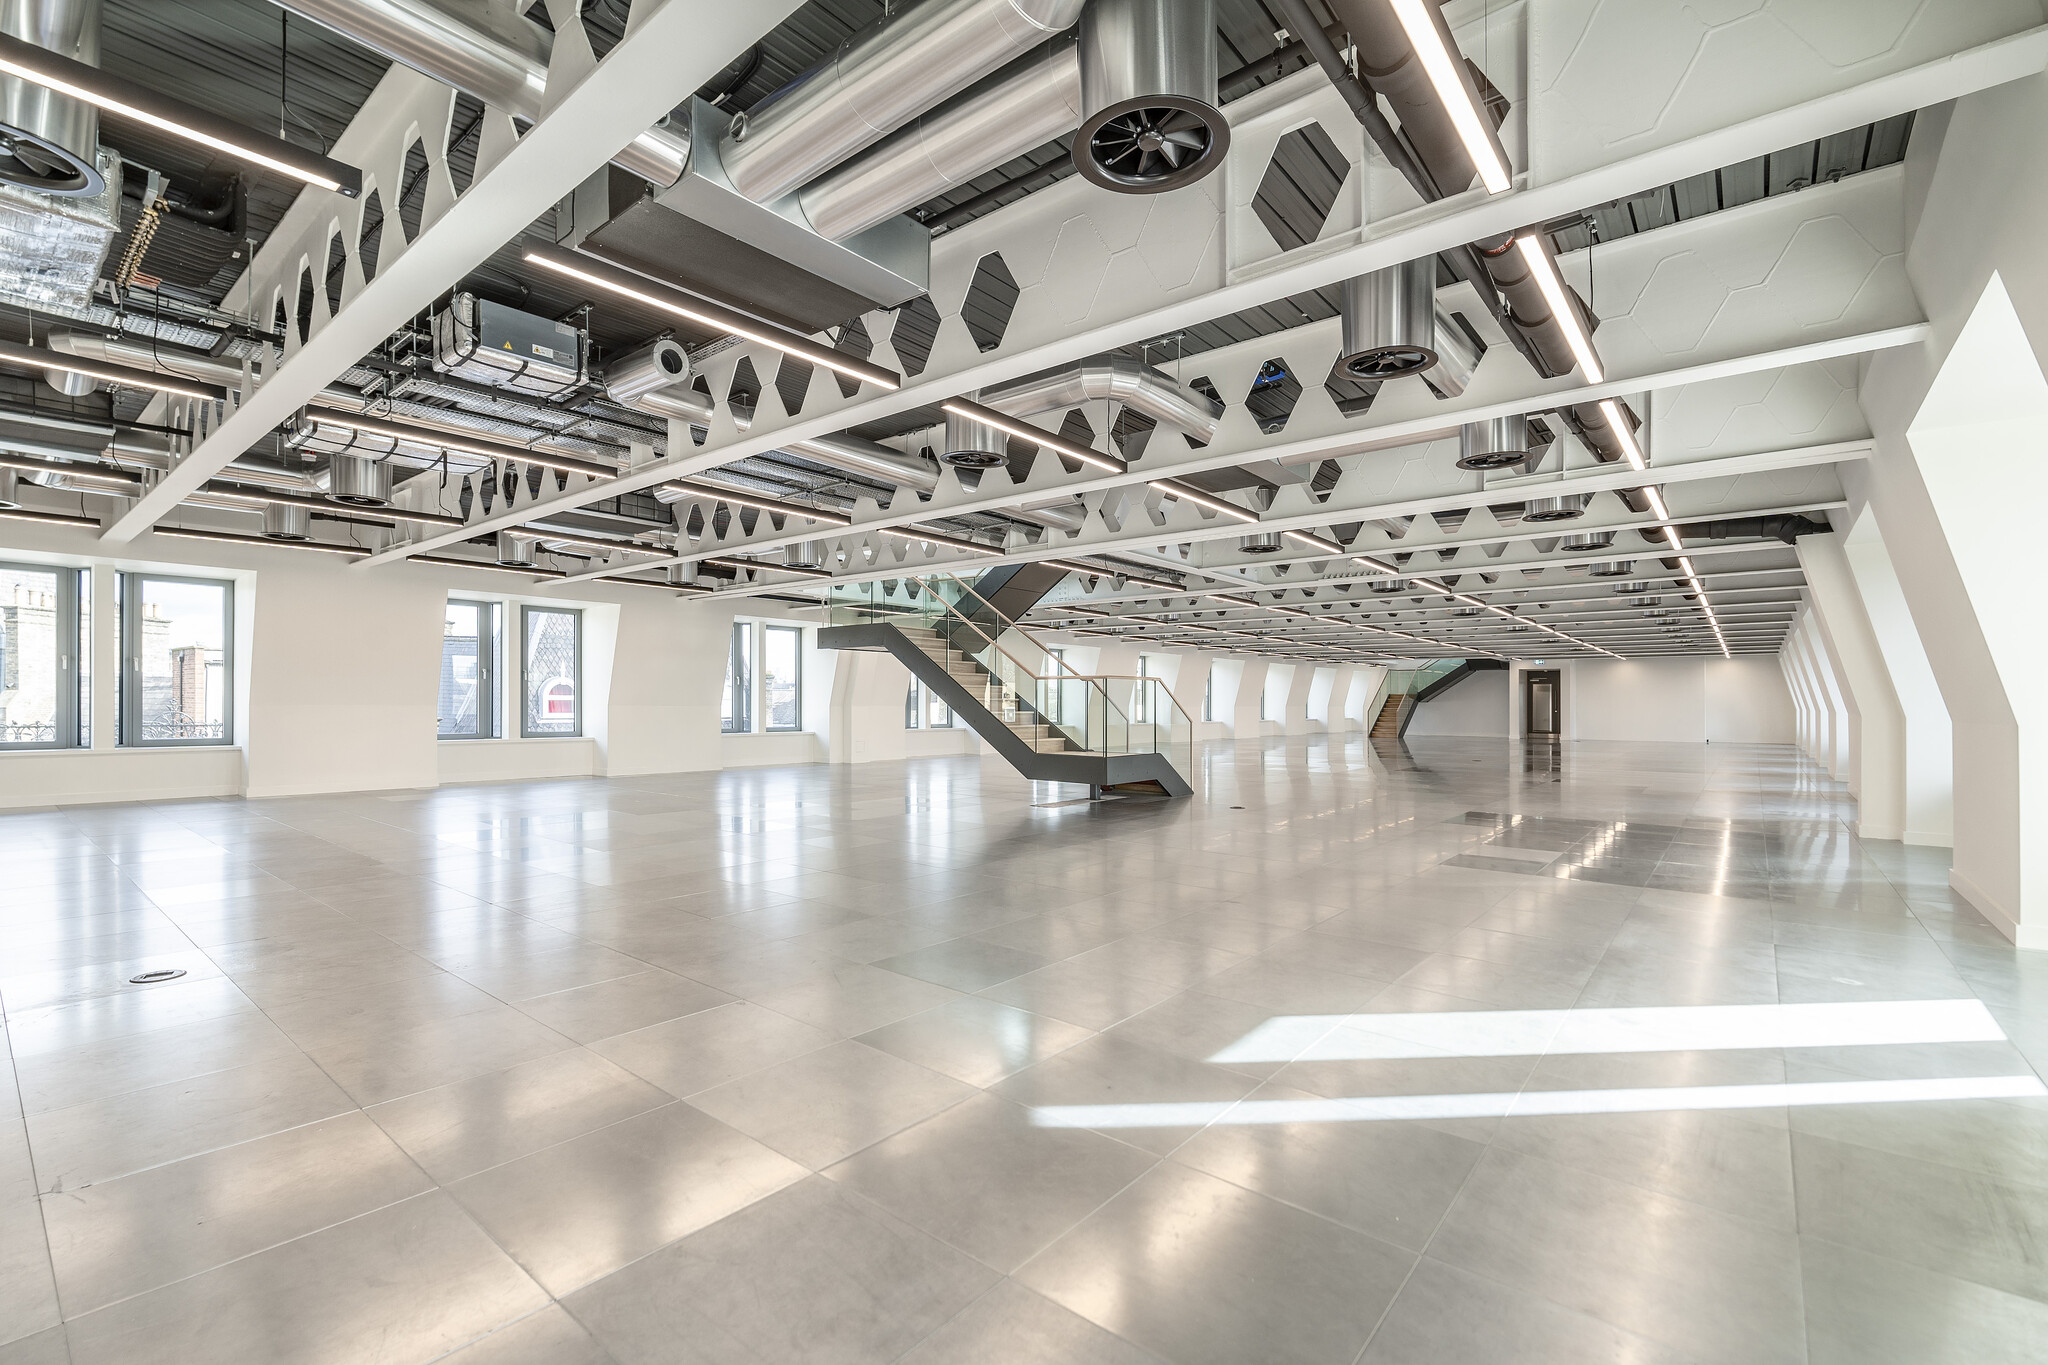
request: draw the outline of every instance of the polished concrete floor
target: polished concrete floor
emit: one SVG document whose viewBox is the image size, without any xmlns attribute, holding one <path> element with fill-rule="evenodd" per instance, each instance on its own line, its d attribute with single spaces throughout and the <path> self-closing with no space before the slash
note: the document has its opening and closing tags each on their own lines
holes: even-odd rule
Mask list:
<svg viewBox="0 0 2048 1365">
<path fill-rule="evenodd" d="M 2048 955 L 2017 953 L 1947 891 L 1942 855 L 1853 839 L 1843 790 L 1787 748 L 1422 741 L 1383 749 L 1317 738 L 1212 746 L 1200 798 L 1086 803 L 971 758 L 315 798 L 78 808 L 0 816 L 0 985 L 13 1078 L 0 1107 L 0 1362 L 239 1362 L 1142 1365 L 2022 1362 L 2048 1349 Z"/>
</svg>

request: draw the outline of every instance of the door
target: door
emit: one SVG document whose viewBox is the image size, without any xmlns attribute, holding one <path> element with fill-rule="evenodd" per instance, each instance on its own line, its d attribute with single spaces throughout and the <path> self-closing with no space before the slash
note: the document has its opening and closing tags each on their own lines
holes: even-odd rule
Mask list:
<svg viewBox="0 0 2048 1365">
<path fill-rule="evenodd" d="M 1560 680 L 1557 673 L 1553 671 L 1541 673 L 1532 672 L 1527 675 L 1526 708 L 1528 734 L 1555 737 L 1559 732 L 1559 702 Z"/>
</svg>

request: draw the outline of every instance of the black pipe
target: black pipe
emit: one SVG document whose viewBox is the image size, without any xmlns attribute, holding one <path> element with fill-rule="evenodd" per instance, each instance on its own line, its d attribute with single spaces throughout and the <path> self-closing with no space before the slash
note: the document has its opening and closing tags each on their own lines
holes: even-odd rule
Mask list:
<svg viewBox="0 0 2048 1365">
<path fill-rule="evenodd" d="M 1830 533 L 1833 528 L 1825 520 L 1815 520 L 1800 514 L 1778 514 L 1759 517 L 1739 518 L 1679 525 L 1675 528 L 1681 538 L 1695 538 L 1711 540 L 1754 538 L 1776 539 L 1790 546 L 1801 536 Z"/>
</svg>

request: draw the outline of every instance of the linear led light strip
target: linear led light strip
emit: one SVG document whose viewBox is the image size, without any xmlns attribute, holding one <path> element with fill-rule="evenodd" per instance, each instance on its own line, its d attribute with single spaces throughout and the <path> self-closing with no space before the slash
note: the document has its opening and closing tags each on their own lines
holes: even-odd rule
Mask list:
<svg viewBox="0 0 2048 1365">
<path fill-rule="evenodd" d="M 1680 565 L 1694 594 L 1694 601 L 1705 616 L 1725 657 L 1732 658 L 1730 647 L 1689 557 L 1684 552 L 1684 545 L 1659 490 L 1653 486 L 1646 486 L 1643 491 L 1654 515 L 1664 524 L 1660 528 L 1672 550 L 1678 555 Z"/>
<path fill-rule="evenodd" d="M 1349 620 L 1338 616 L 1318 616 L 1300 609 L 1281 605 L 1261 603 L 1252 598 L 1235 594 L 1212 592 L 1203 595 L 1215 600 L 1272 611 L 1279 614 L 1339 624 L 1352 628 L 1410 640 L 1439 647 L 1449 647 L 1444 642 L 1398 630 Z M 1478 651 L 1499 658 L 1490 651 Z"/>
<path fill-rule="evenodd" d="M 1039 562 L 1052 567 L 1058 567 L 1077 574 L 1095 577 L 1121 577 L 1129 583 L 1159 588 L 1178 594 L 1183 590 L 1183 585 L 1162 580 L 1147 578 L 1116 567 L 1100 568 L 1071 560 L 1061 559 L 1049 559 Z"/>
<path fill-rule="evenodd" d="M 850 526 L 853 519 L 839 513 L 776 501 L 763 497 L 736 492 L 720 487 L 678 480 L 662 486 L 706 501 L 718 501 L 781 515 L 800 517 L 840 527 Z"/>
<path fill-rule="evenodd" d="M 879 528 L 883 534 L 905 539 L 929 543 L 991 556 L 1001 556 L 1004 552 L 1000 547 L 993 547 L 969 540 L 918 529 L 913 526 Z"/>
<path fill-rule="evenodd" d="M 993 427 L 1056 453 L 1108 472 L 1120 474 L 1129 472 L 1126 465 L 1044 430 L 1010 417 L 999 411 L 969 400 L 956 398 L 941 403 L 943 410 Z"/>
<path fill-rule="evenodd" d="M 1555 262 L 1532 229 L 1517 236 L 1515 242 L 1548 306 L 1564 332 L 1568 346 L 1588 383 L 1604 382 L 1604 371 L 1585 331 L 1579 314 L 1557 270 Z"/>
<path fill-rule="evenodd" d="M 558 248 L 530 244 L 523 253 L 525 261 L 651 307 L 760 344 L 891 391 L 901 387 L 901 376 L 719 305 Z"/>
<path fill-rule="evenodd" d="M 1390 0 L 1390 7 L 1415 50 L 1425 73 L 1489 194 L 1502 193 L 1511 187 L 1511 179 L 1498 145 L 1469 88 L 1462 60 L 1451 52 L 1437 7 L 1422 0 Z"/>
<path fill-rule="evenodd" d="M 536 567 L 519 567 L 486 561 L 428 554 L 408 555 L 409 562 L 510 573 L 533 578 L 563 578 L 567 576 L 563 570 Z"/>
<path fill-rule="evenodd" d="M 1171 496 L 1189 501 L 1199 506 L 1249 524 L 1258 524 L 1259 518 L 1256 514 L 1221 499 L 1213 497 L 1173 479 L 1148 480 L 1148 486 Z"/>
<path fill-rule="evenodd" d="M 443 449 L 490 461 L 509 460 L 565 472 L 585 474 L 595 478 L 612 479 L 618 477 L 618 471 L 595 461 L 553 454 L 537 448 L 485 442 L 449 436 L 434 431 L 318 407 L 309 415 L 320 425 L 337 427 L 357 433 Z"/>
<path fill-rule="evenodd" d="M 821 567 L 756 560 L 739 557 L 709 556 L 700 559 L 700 563 L 740 570 L 779 572 L 810 577 L 833 577 L 831 571 Z"/>
<path fill-rule="evenodd" d="M 314 186 L 352 197 L 359 195 L 361 176 L 357 169 L 301 149 L 251 129 L 243 129 L 213 115 L 12 36 L 0 35 L 0 71 L 177 137 L 209 147 L 234 159 L 267 168 Z M 208 132 L 198 125 L 209 125 L 218 131 Z"/>
<path fill-rule="evenodd" d="M 365 556 L 373 552 L 365 547 L 306 540 L 286 540 L 217 531 L 158 525 L 151 528 L 153 534 L 175 537 L 263 547 L 307 550 L 351 556 Z"/>
<path fill-rule="evenodd" d="M 50 369 L 79 375 L 124 387 L 149 389 L 177 396 L 209 401 L 219 400 L 226 396 L 225 388 L 184 380 L 170 379 L 152 372 L 118 366 L 100 364 L 36 347 L 0 342 L 0 361 L 40 369 Z"/>
</svg>

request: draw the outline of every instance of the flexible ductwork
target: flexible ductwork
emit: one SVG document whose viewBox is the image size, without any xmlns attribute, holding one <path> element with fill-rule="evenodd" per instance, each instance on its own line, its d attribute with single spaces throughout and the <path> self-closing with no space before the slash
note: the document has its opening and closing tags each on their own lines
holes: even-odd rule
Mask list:
<svg viewBox="0 0 2048 1365">
<path fill-rule="evenodd" d="M 1463 424 L 1460 433 L 1460 455 L 1456 465 L 1467 470 L 1488 470 L 1525 464 L 1531 455 L 1527 417 L 1522 414 Z"/>
<path fill-rule="evenodd" d="M 329 462 L 329 496 L 336 502 L 359 507 L 387 507 L 391 501 L 393 477 L 391 466 L 383 460 L 357 455 L 334 455 Z"/>
<path fill-rule="evenodd" d="M 262 508 L 262 534 L 264 538 L 285 541 L 305 541 L 311 539 L 311 509 L 296 505 L 269 503 Z"/>
<path fill-rule="evenodd" d="M 1348 31 L 1357 54 L 1360 75 L 1374 93 L 1385 99 L 1397 123 L 1441 195 L 1455 195 L 1471 187 L 1476 171 L 1468 152 L 1406 33 L 1387 0 L 1328 0 L 1333 16 Z M 1460 63 L 1460 74 L 1473 107 L 1485 109 L 1469 66 Z M 1456 45 L 1443 25 L 1434 0 L 1423 0 L 1449 51 L 1456 52 Z M 1482 118 L 1502 165 L 1509 164 L 1490 119 Z"/>
<path fill-rule="evenodd" d="M 1718 520 L 1681 525 L 1675 528 L 1682 539 L 1692 538 L 1713 540 L 1755 538 L 1775 539 L 1791 546 L 1801 536 L 1830 533 L 1833 528 L 1825 520 L 1816 520 L 1797 514 L 1778 514 L 1769 516 Z"/>
<path fill-rule="evenodd" d="M 640 412 L 701 423 L 708 421 L 715 407 L 710 397 L 687 385 L 692 369 L 684 348 L 672 339 L 662 339 L 607 366 L 605 378 L 607 396 L 614 402 Z"/>
<path fill-rule="evenodd" d="M 1078 28 L 1083 118 L 1073 143 L 1076 169 L 1096 184 L 1122 193 L 1155 193 L 1176 189 L 1201 179 L 1221 164 L 1229 143 L 1229 126 L 1217 108 L 1214 0 L 1091 0 Z"/>
<path fill-rule="evenodd" d="M 935 467 L 878 443 L 844 435 L 829 435 L 788 443 L 784 449 L 819 463 L 867 478 L 882 481 L 897 487 L 929 492 L 937 487 L 939 475 Z"/>
<path fill-rule="evenodd" d="M 1071 36 L 1054 39 L 1040 52 L 925 114 L 871 148 L 804 186 L 799 203 L 814 230 L 826 238 L 840 241 L 958 186 L 1077 128 L 1082 112 L 1080 66 L 1076 43 Z"/>
<path fill-rule="evenodd" d="M 529 123 L 539 120 L 553 37 L 504 7 L 475 3 L 464 6 L 461 17 L 448 11 L 451 6 L 431 0 L 273 0 L 283 8 L 319 24 L 379 54 L 440 81 Z M 661 187 L 675 184 L 688 160 L 689 144 L 686 133 L 660 125 L 638 136 L 612 163 Z"/>
<path fill-rule="evenodd" d="M 944 449 L 940 457 L 947 463 L 966 468 L 983 469 L 1000 467 L 1007 462 L 1007 434 L 989 423 L 968 415 L 947 411 L 944 427 Z"/>
<path fill-rule="evenodd" d="M 1035 374 L 980 392 L 975 401 L 1011 416 L 1026 417 L 1042 412 L 1078 407 L 1090 401 L 1112 401 L 1204 443 L 1214 438 L 1223 413 L 1223 404 L 1179 383 L 1161 371 L 1122 356 L 1104 356 Z"/>
<path fill-rule="evenodd" d="M 97 163 L 99 120 L 97 107 L 18 76 L 0 76 L 0 181 L 43 193 L 69 197 L 95 197 L 107 186 Z M 95 68 L 99 63 L 101 0 L 0 0 L 0 32 Z"/>
<path fill-rule="evenodd" d="M 769 203 L 794 190 L 1071 25 L 1081 15 L 1081 0 L 922 0 L 887 17 L 845 42 L 836 53 L 733 122 L 719 149 L 723 170 L 735 191 L 757 203 Z"/>
</svg>

